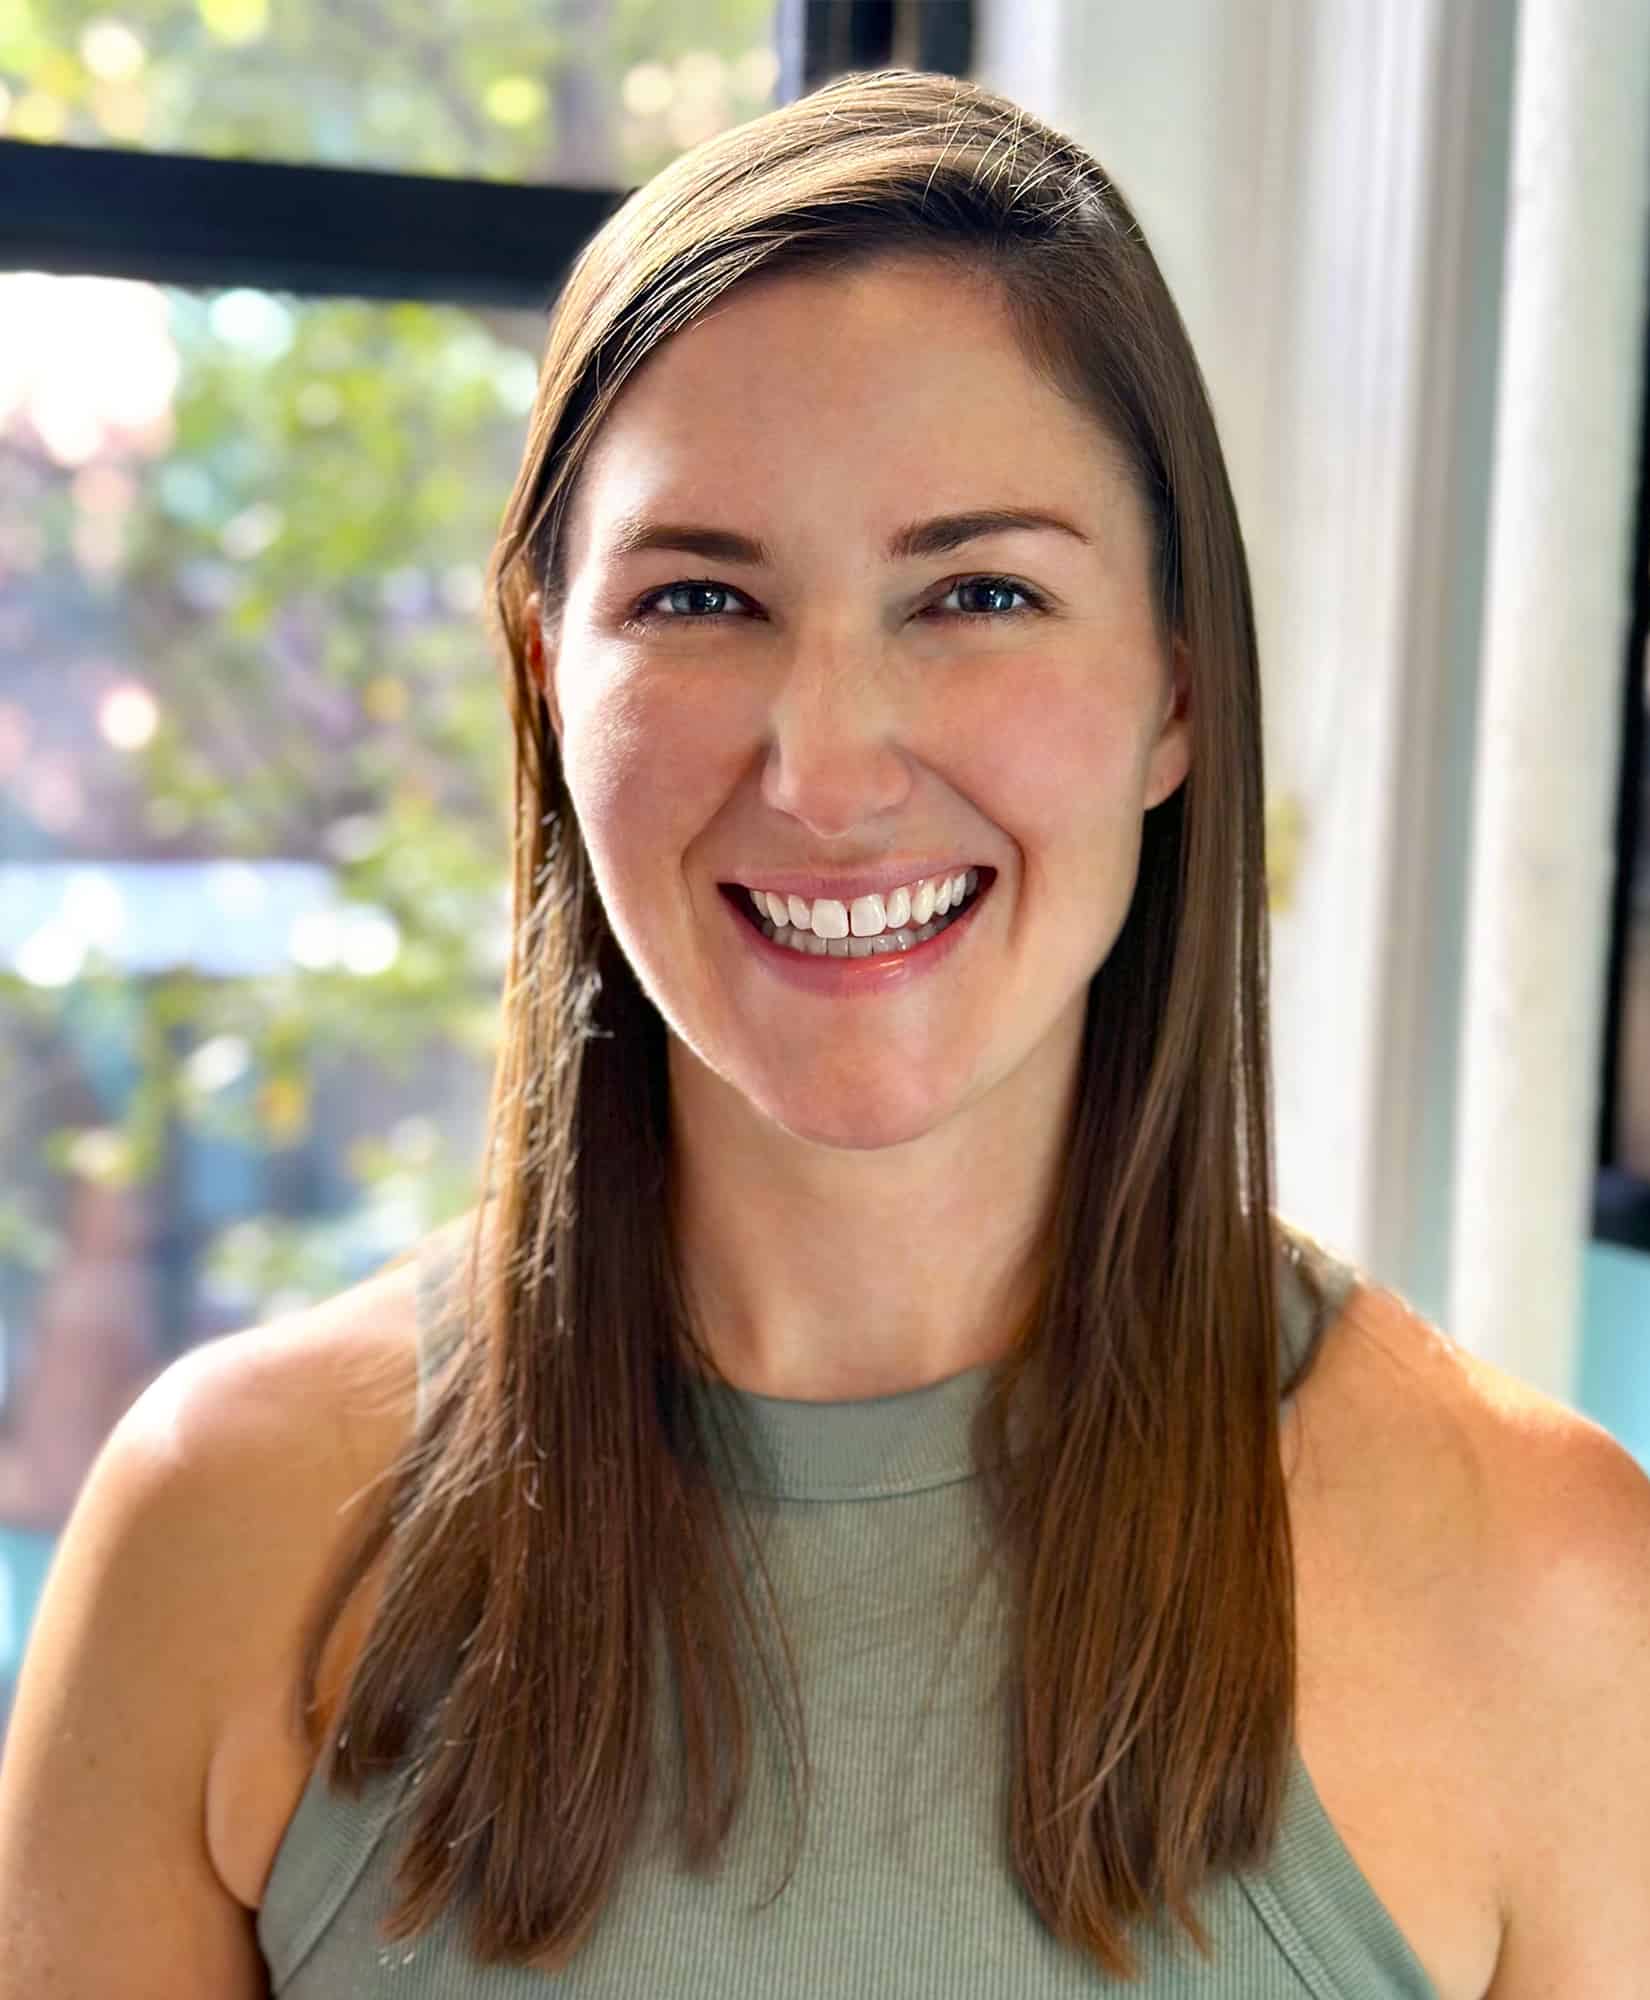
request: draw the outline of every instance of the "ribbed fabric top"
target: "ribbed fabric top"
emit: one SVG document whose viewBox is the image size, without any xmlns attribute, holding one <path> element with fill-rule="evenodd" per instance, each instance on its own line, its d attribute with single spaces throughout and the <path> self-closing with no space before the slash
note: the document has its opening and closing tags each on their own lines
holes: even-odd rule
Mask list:
<svg viewBox="0 0 1650 2000">
<path fill-rule="evenodd" d="M 813 1785 L 801 1858 L 784 1893 L 762 1910 L 793 1854 L 794 1826 L 783 1742 L 762 1701 L 752 1702 L 753 1773 L 717 1875 L 682 1872 L 670 1833 L 674 1720 L 660 1641 L 654 1784 L 639 1841 L 590 1939 L 562 1974 L 478 1965 L 453 1912 L 417 1939 L 386 1945 L 376 1927 L 388 1907 L 404 1777 L 379 1778 L 359 1801 L 331 1794 L 318 1761 L 276 1854 L 256 1928 L 276 2000 L 523 2000 L 555 1990 L 578 1996 L 671 1996 L 671 2000 L 861 2000 L 868 1993 L 920 2000 L 1053 2000 L 1116 1986 L 1148 2000 L 1282 2000 L 1437 2000 L 1427 1974 L 1339 1837 L 1295 1751 L 1280 1836 L 1264 1869 L 1219 1879 L 1198 1903 L 1215 1955 L 1207 1963 L 1169 1922 L 1136 1930 L 1142 1977 L 1126 1987 L 1050 1936 L 1011 1871 L 1005 1846 L 1010 1729 L 1001 1694 L 1003 1607 L 993 1570 L 976 1571 L 987 1524 L 970 1456 L 970 1423 L 989 1372 L 985 1365 L 903 1394 L 846 1402 L 796 1403 L 702 1381 L 695 1390 L 741 1422 L 756 1451 L 744 1484 L 800 1672 Z M 1284 1223 L 1279 1258 L 1284 1381 L 1359 1279 L 1357 1269 Z M 420 1270 L 420 1398 L 453 1329 L 441 1297 L 450 1262 L 433 1245 Z"/>
</svg>

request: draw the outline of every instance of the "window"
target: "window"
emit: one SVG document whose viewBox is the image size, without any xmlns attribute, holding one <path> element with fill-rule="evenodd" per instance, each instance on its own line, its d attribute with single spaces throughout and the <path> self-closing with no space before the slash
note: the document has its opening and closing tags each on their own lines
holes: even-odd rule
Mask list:
<svg viewBox="0 0 1650 2000">
<path fill-rule="evenodd" d="M 339 1291 L 455 1213 L 473 1197 L 494 1043 L 508 891 L 508 723 L 480 616 L 482 571 L 519 456 L 550 296 L 588 232 L 679 149 L 853 66 L 967 70 L 968 0 L 549 0 L 512 18 L 509 38 L 441 31 L 424 12 L 370 0 L 300 17 L 268 0 L 154 0 L 139 11 L 14 0 L 0 30 L 0 1147 L 15 1167 L 0 1189 L 0 1729 L 56 1534 L 108 1429 L 147 1381 L 188 1345 Z"/>
<path fill-rule="evenodd" d="M 472 29 L 460 11 L 435 12 L 397 0 L 335 0 L 332 6 L 296 8 L 276 0 L 163 0 L 102 10 L 51 0 L 12 0 L 0 38 L 0 131 L 27 140 L 505 180 L 595 186 L 636 185 L 694 142 L 773 104 L 779 63 L 773 0 L 571 0 L 511 9 Z"/>
</svg>

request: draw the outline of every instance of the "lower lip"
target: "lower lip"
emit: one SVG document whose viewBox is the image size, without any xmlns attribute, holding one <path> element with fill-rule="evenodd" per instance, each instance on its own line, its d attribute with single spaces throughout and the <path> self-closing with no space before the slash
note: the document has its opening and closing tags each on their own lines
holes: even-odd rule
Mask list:
<svg viewBox="0 0 1650 2000">
<path fill-rule="evenodd" d="M 983 881 L 963 912 L 936 935 L 902 953 L 896 951 L 857 957 L 814 956 L 771 941 L 746 917 L 728 892 L 722 895 L 730 919 L 762 965 L 777 978 L 802 991 L 845 997 L 892 993 L 938 969 L 960 945 L 995 883 L 995 875 Z"/>
</svg>

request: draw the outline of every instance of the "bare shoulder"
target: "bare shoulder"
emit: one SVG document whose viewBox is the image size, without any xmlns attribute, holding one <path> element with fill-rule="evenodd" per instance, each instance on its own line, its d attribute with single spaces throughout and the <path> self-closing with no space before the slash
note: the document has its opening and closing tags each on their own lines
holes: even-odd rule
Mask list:
<svg viewBox="0 0 1650 2000">
<path fill-rule="evenodd" d="M 180 1357 L 145 1391 L 123 1421 L 140 1430 L 187 1499 L 188 1536 L 176 1555 L 197 1594 L 235 1610 L 233 1623 L 219 1622 L 232 1641 L 230 1710 L 276 1661 L 289 1656 L 293 1613 L 324 1571 L 356 1508 L 365 1503 L 410 1430 L 416 1402 L 416 1270 L 410 1261 L 398 1260 L 339 1294 L 272 1321 L 205 1342 Z"/>
<path fill-rule="evenodd" d="M 63 1531 L 25 1653 L 0 1771 L 0 1942 L 26 1987 L 236 1995 L 264 1990 L 249 1914 L 259 1901 L 268 1864 L 308 1774 L 305 1744 L 292 1695 L 308 1613 L 350 1513 L 408 1432 L 415 1394 L 413 1270 L 403 1264 L 299 1314 L 201 1344 L 170 1364 L 124 1411 L 94 1460 Z"/>
<path fill-rule="evenodd" d="M 1396 1597 L 1417 1598 L 1477 1558 L 1476 1539 L 1484 1524 L 1485 1487 L 1498 1453 L 1478 1364 L 1395 1293 L 1368 1283 L 1358 1285 L 1324 1335 L 1284 1432 L 1285 1462 L 1309 1556 L 1319 1554 L 1345 1579 L 1367 1569 L 1371 1587 Z"/>
<path fill-rule="evenodd" d="M 410 1259 L 399 1259 L 342 1293 L 267 1323 L 209 1339 L 177 1356 L 136 1398 L 116 1425 L 87 1484 L 117 1459 L 129 1484 L 140 1482 L 157 1516 L 164 1512 L 171 1569 L 216 1604 L 256 1602 L 272 1571 L 307 1541 L 293 1526 L 325 1517 L 344 1491 L 377 1470 L 410 1421 L 416 1390 L 414 1270 Z"/>
<path fill-rule="evenodd" d="M 445 1257 L 465 1244 L 474 1214 L 451 1222 L 340 1293 L 271 1321 L 203 1342 L 176 1360 L 141 1396 L 126 1419 L 193 1466 L 198 1480 L 243 1490 L 257 1502 L 291 1503 L 312 1479 L 331 1500 L 339 1486 L 381 1472 L 407 1437 L 417 1404 L 417 1288 L 422 1262 L 438 1243 Z"/>
<path fill-rule="evenodd" d="M 1612 1997 L 1639 1991 L 1650 1943 L 1650 1476 L 1603 1427 L 1457 1344 L 1392 1291 L 1360 1286 L 1323 1345 L 1322 1379 L 1294 1438 L 1295 1474 L 1335 1527 L 1326 1538 L 1350 1574 L 1362 1571 L 1394 1606 L 1410 1605 L 1409 1636 L 1425 1631 L 1426 1657 L 1451 1679 L 1433 1698 L 1454 1711 L 1460 1778 L 1478 1794 L 1474 1822 L 1491 1853 L 1503 1931 L 1490 2000 L 1515 2000 L 1562 1990 Z"/>
<path fill-rule="evenodd" d="M 1495 1610 L 1503 1646 L 1516 1634 L 1521 1653 L 1557 1652 L 1557 1665 L 1568 1661 L 1571 1648 L 1553 1642 L 1578 1617 L 1633 1616 L 1650 1608 L 1650 1477 L 1608 1431 L 1563 1403 L 1465 1349 L 1390 1289 L 1359 1285 L 1326 1337 L 1291 1445 L 1292 1472 L 1333 1504 L 1359 1511 L 1369 1534 L 1390 1554 L 1395 1526 L 1420 1557 L 1437 1562 L 1455 1591 L 1471 1573 L 1474 1610 Z"/>
<path fill-rule="evenodd" d="M 409 1253 L 334 1296 L 266 1323 L 212 1339 L 187 1352 L 144 1393 L 154 1403 L 145 1420 L 168 1433 L 201 1467 L 242 1465 L 249 1478 L 265 1471 L 289 1488 L 299 1472 L 374 1458 L 386 1432 L 404 1428 L 416 1390 L 416 1262 Z"/>
<path fill-rule="evenodd" d="M 202 1346 L 185 1359 L 176 1389 L 206 1477 L 213 1465 L 240 1482 L 254 1517 L 241 1527 L 267 1538 L 272 1566 L 308 1549 L 325 1561 L 346 1525 L 344 1515 L 363 1503 L 391 1469 L 415 1426 L 418 1396 L 420 1280 L 427 1258 L 446 1263 L 468 1243 L 474 1214 L 442 1227 L 350 1288 L 297 1312 Z"/>
<path fill-rule="evenodd" d="M 180 1511 L 191 1527 L 178 1556 L 204 1591 L 239 1577 L 253 1599 L 314 1540 L 299 1531 L 329 1518 L 345 1494 L 380 1469 L 410 1421 L 416 1389 L 414 1272 L 400 1260 L 334 1297 L 260 1325 L 207 1340 L 178 1357 L 145 1389 L 120 1422 L 130 1448 L 143 1450 L 189 1503 Z"/>
<path fill-rule="evenodd" d="M 1531 1613 L 1561 1608 L 1549 1593 L 1617 1584 L 1632 1591 L 1650 1582 L 1650 1478 L 1629 1452 L 1600 1425 L 1457 1343 L 1391 1289 L 1359 1285 L 1326 1340 L 1323 1362 L 1327 1394 L 1313 1418 L 1340 1445 L 1357 1435 L 1367 1441 L 1360 1458 L 1391 1499 L 1393 1475 L 1402 1475 L 1406 1488 L 1448 1498 L 1455 1527 L 1472 1531 L 1474 1548 Z M 1358 1467 L 1341 1458 L 1341 1476 L 1356 1480 Z"/>
<path fill-rule="evenodd" d="M 208 1847 L 218 1879 L 247 1908 L 257 1907 L 279 1842 L 309 1775 L 311 1757 L 295 1704 L 305 1638 L 341 1551 L 364 1508 L 369 1508 L 414 1424 L 416 1401 L 416 1251 L 330 1298 L 272 1321 L 209 1341 L 181 1356 L 141 1397 L 127 1418 L 171 1466 L 188 1525 L 173 1554 L 174 1569 L 191 1602 L 213 1609 L 217 1682 L 202 1805 Z M 319 1695 L 323 1719 L 341 1694 L 377 1600 L 370 1578 L 337 1625 L 322 1657 Z"/>
<path fill-rule="evenodd" d="M 1486 1636 L 1485 1703 L 1501 1749 L 1504 1937 L 1489 2000 L 1530 2000 L 1559 1991 L 1614 2000 L 1641 1993 L 1650 1953 L 1650 1476 L 1605 1429 L 1484 1362 L 1469 1363 L 1484 1464 L 1494 1621 Z"/>
</svg>

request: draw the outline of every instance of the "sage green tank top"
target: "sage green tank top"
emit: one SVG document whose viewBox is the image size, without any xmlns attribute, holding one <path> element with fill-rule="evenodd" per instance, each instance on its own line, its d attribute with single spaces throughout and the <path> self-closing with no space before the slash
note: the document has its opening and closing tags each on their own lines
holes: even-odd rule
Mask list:
<svg viewBox="0 0 1650 2000">
<path fill-rule="evenodd" d="M 785 1892 L 763 1909 L 793 1851 L 794 1817 L 777 1727 L 752 1703 L 752 1779 L 716 1876 L 681 1873 L 666 1828 L 672 1786 L 655 1784 L 640 1839 L 592 1936 L 563 1973 L 481 1966 L 470 1955 L 453 1912 L 420 1937 L 386 1945 L 376 1927 L 389 1905 L 402 1777 L 378 1777 L 359 1801 L 329 1792 L 319 1759 L 277 1849 L 256 1929 L 276 2000 L 550 2000 L 759 2000 L 1054 2000 L 1114 1987 L 1149 2000 L 1437 2000 L 1427 1974 L 1339 1837 L 1295 1751 L 1280 1836 L 1263 1870 L 1219 1878 L 1198 1904 L 1215 1954 L 1207 1963 L 1169 1922 L 1136 1932 L 1143 1976 L 1126 1987 L 1050 1936 L 1011 1871 L 1006 1850 L 1007 1725 L 998 1697 L 993 1590 L 958 1593 L 980 1545 L 980 1485 L 969 1464 L 969 1421 L 987 1374 L 983 1366 L 909 1392 L 851 1402 L 796 1403 L 702 1381 L 695 1391 L 737 1406 L 759 1446 L 747 1499 L 763 1521 L 763 1548 L 801 1670 L 814 1785 L 801 1858 Z M 1279 1234 L 1285 1384 L 1358 1280 L 1356 1270 L 1286 1223 Z M 430 1250 L 420 1267 L 420 1398 L 453 1325 L 438 1297 L 451 1260 Z M 661 1698 L 656 1753 L 668 1759 L 675 1721 Z"/>
</svg>

